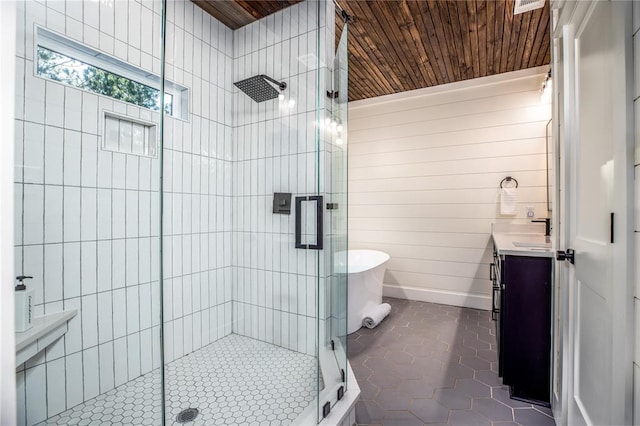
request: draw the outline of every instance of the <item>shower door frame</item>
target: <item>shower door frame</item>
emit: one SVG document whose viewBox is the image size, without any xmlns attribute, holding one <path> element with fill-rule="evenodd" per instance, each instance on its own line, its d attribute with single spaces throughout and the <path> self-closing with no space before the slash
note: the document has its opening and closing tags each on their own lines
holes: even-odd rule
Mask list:
<svg viewBox="0 0 640 426">
<path fill-rule="evenodd" d="M 347 45 L 349 16 L 340 15 L 345 21 L 339 44 L 335 50 L 330 71 L 330 85 L 324 94 L 319 86 L 318 101 L 318 179 L 319 191 L 323 191 L 326 211 L 325 226 L 326 242 L 324 246 L 325 253 L 317 253 L 324 256 L 324 262 L 318 257 L 319 265 L 325 264 L 325 271 L 319 271 L 318 279 L 324 279 L 324 287 L 318 284 L 318 289 L 325 289 L 326 301 L 325 326 L 324 335 L 318 330 L 319 350 L 324 352 L 319 354 L 319 359 L 323 359 L 325 367 L 320 369 L 330 377 L 335 377 L 337 381 L 329 383 L 325 380 L 325 388 L 320 394 L 318 411 L 319 421 L 326 415 L 327 405 L 332 407 L 341 400 L 348 389 L 347 330 L 347 274 L 338 273 L 334 265 L 338 252 L 346 253 L 348 245 L 347 232 L 347 155 L 346 147 L 348 90 L 348 54 Z M 325 102 L 324 108 L 329 119 L 322 116 L 321 96 Z M 337 131 L 337 124 L 342 125 L 342 131 Z M 323 168 L 321 157 L 325 155 Z M 319 187 L 322 181 L 325 188 Z M 335 19 L 339 19 L 334 13 Z"/>
</svg>

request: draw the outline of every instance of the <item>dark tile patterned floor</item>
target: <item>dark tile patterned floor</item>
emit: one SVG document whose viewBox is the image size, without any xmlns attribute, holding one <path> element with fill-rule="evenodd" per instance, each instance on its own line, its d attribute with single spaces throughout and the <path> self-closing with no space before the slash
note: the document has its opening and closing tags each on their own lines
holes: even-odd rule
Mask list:
<svg viewBox="0 0 640 426">
<path fill-rule="evenodd" d="M 356 419 L 359 425 L 409 426 L 431 424 L 476 425 L 531 425 L 540 426 L 555 425 L 550 409 L 510 399 L 508 390 L 497 375 L 497 359 L 494 321 L 490 319 L 490 312 L 393 298 L 384 298 L 392 307 L 391 315 L 376 328 L 371 330 L 363 328 L 349 336 L 348 349 L 350 362 L 361 389 L 361 398 L 356 407 Z"/>
</svg>

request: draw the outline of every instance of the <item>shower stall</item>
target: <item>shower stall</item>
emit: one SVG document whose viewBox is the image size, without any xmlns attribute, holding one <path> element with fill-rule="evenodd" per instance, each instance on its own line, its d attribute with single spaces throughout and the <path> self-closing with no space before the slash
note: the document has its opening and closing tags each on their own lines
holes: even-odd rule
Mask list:
<svg viewBox="0 0 640 426">
<path fill-rule="evenodd" d="M 329 0 L 266 2 L 259 19 L 233 29 L 211 13 L 211 3 L 230 10 L 242 3 L 175 0 L 32 0 L 17 3 L 16 90 L 15 275 L 31 276 L 33 327 L 15 335 L 18 425 L 100 424 L 311 425 L 329 419 L 331 424 L 353 424 L 353 402 L 359 391 L 346 359 L 347 277 L 334 271 L 337 254 L 347 248 L 347 181 L 348 25 Z"/>
</svg>

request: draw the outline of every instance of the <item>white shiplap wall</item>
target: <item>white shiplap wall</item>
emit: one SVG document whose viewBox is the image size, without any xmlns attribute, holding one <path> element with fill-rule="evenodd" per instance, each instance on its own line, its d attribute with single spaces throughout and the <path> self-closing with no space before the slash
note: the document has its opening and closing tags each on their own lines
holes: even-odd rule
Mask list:
<svg viewBox="0 0 640 426">
<path fill-rule="evenodd" d="M 383 250 L 391 255 L 385 278 L 385 295 L 486 309 L 490 308 L 489 264 L 491 260 L 491 224 L 495 222 L 526 223 L 526 207 L 533 206 L 537 217 L 547 216 L 545 129 L 551 115 L 550 105 L 541 102 L 540 89 L 547 67 L 489 77 L 352 103 L 349 112 L 349 247 Z M 499 183 L 508 174 L 519 181 L 518 215 L 514 216 L 499 216 Z"/>
</svg>

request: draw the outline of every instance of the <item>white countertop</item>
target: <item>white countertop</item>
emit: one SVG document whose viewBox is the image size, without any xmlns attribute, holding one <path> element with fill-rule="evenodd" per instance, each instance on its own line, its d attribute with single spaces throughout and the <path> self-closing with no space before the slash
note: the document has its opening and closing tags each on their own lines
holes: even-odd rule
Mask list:
<svg viewBox="0 0 640 426">
<path fill-rule="evenodd" d="M 499 255 L 512 255 L 538 257 L 554 257 L 554 250 L 551 242 L 548 242 L 548 238 L 544 236 L 544 223 L 541 227 L 537 224 L 509 225 L 504 225 L 494 224 L 492 227 L 492 238 L 497 251 Z"/>
</svg>

